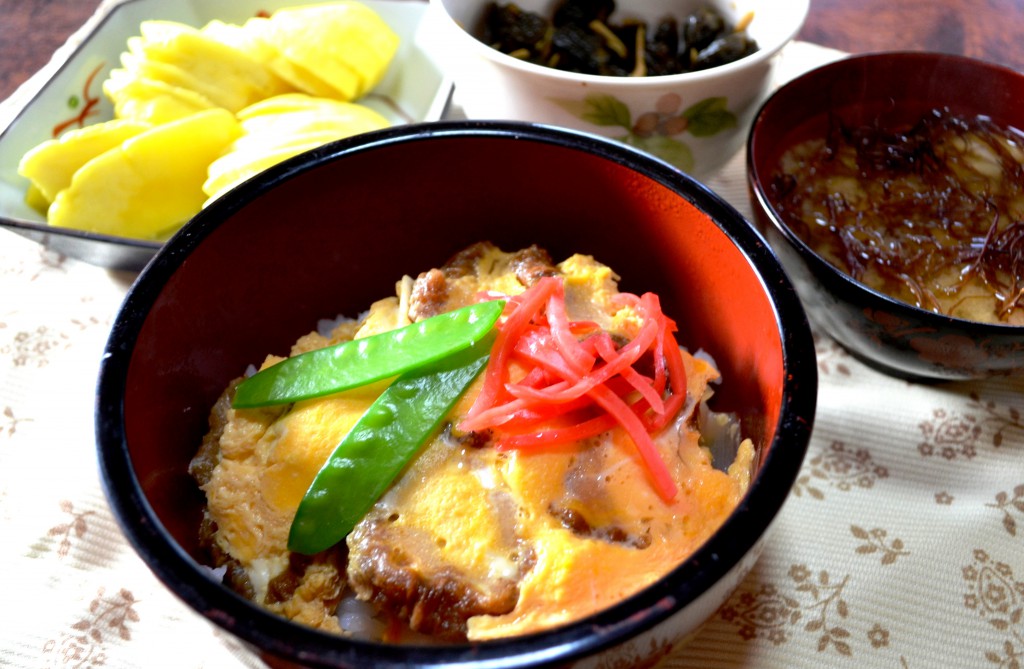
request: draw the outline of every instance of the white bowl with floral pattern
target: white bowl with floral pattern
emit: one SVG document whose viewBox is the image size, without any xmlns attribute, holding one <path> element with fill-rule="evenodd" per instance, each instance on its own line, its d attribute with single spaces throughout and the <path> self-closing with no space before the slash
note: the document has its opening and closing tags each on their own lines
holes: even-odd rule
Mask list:
<svg viewBox="0 0 1024 669">
<path fill-rule="evenodd" d="M 659 76 L 623 77 L 572 73 L 518 59 L 481 42 L 475 36 L 491 0 L 430 0 L 438 33 L 438 57 L 455 82 L 457 102 L 468 119 L 509 119 L 566 127 L 615 139 L 640 148 L 698 178 L 709 178 L 742 148 L 756 111 L 770 92 L 781 49 L 800 31 L 809 9 L 809 0 L 639 0 L 619 3 L 609 22 L 640 18 L 651 26 L 669 14 L 679 20 L 701 7 L 712 7 L 733 25 L 752 15 L 745 32 L 758 43 L 757 51 L 736 61 L 699 71 Z M 521 0 L 515 3 L 521 8 L 550 18 L 559 0 Z"/>
</svg>

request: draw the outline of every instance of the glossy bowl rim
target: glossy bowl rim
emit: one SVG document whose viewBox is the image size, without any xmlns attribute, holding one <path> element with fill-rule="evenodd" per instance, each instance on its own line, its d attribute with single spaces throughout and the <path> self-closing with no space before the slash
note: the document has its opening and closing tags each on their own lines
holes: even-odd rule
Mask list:
<svg viewBox="0 0 1024 669">
<path fill-rule="evenodd" d="M 626 90 L 640 91 L 644 89 L 704 82 L 746 70 L 768 61 L 794 39 L 805 23 L 810 10 L 810 0 L 788 0 L 790 6 L 797 5 L 796 14 L 799 18 L 780 38 L 767 47 L 760 46 L 757 51 L 736 61 L 698 71 L 646 77 L 623 77 L 569 72 L 524 61 L 508 55 L 483 43 L 457 21 L 448 11 L 444 0 L 429 0 L 431 5 L 436 5 L 448 28 L 455 31 L 461 41 L 472 49 L 473 53 L 496 65 L 527 75 L 549 80 L 553 84 L 598 84 L 608 87 L 621 87 Z"/>
<path fill-rule="evenodd" d="M 531 123 L 494 121 L 448 121 L 391 128 L 334 142 L 281 163 L 211 204 L 168 242 L 130 289 L 115 320 L 102 360 L 97 388 L 96 436 L 102 486 L 112 511 L 131 544 L 157 578 L 189 606 L 225 630 L 275 657 L 287 657 L 314 667 L 446 666 L 482 669 L 549 666 L 579 659 L 623 642 L 659 624 L 704 594 L 754 548 L 777 516 L 795 480 L 807 450 L 816 407 L 817 371 L 813 340 L 800 301 L 776 257 L 757 231 L 730 205 L 689 176 L 639 151 L 597 136 Z M 145 497 L 131 464 L 124 427 L 124 391 L 135 340 L 165 282 L 188 254 L 225 219 L 265 189 L 315 169 L 321 161 L 334 161 L 378 147 L 473 136 L 544 143 L 620 162 L 679 193 L 700 209 L 733 241 L 763 284 L 772 305 L 782 348 L 780 419 L 761 468 L 741 502 L 718 531 L 686 561 L 656 583 L 624 601 L 586 619 L 545 632 L 508 639 L 443 646 L 386 645 L 348 639 L 297 624 L 262 609 L 216 582 L 170 536 Z M 721 228 L 725 218 L 734 229 Z"/>
<path fill-rule="evenodd" d="M 885 294 L 861 282 L 826 260 L 798 236 L 783 220 L 768 197 L 764 179 L 757 169 L 756 154 L 760 129 L 765 115 L 777 105 L 785 109 L 783 97 L 787 95 L 809 75 L 820 76 L 831 71 L 855 66 L 858 62 L 875 61 L 898 61 L 903 64 L 912 61 L 938 62 L 943 60 L 957 61 L 969 66 L 975 66 L 981 71 L 1002 71 L 1024 80 L 1024 74 L 1008 67 L 971 57 L 939 52 L 894 50 L 852 55 L 811 69 L 777 88 L 760 106 L 754 117 L 746 144 L 747 183 L 757 202 L 759 211 L 766 216 L 776 230 L 814 272 L 824 271 L 834 280 L 892 311 L 905 311 L 913 318 L 942 329 L 955 328 L 962 331 L 971 331 L 983 335 L 1011 336 L 1017 333 L 1024 334 L 1024 326 L 970 320 L 931 311 Z"/>
</svg>

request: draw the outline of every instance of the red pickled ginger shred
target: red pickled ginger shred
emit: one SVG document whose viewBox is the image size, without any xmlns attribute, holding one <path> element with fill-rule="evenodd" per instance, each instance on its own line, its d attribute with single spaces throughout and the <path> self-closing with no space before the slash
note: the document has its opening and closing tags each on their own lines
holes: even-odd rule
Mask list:
<svg viewBox="0 0 1024 669">
<path fill-rule="evenodd" d="M 570 442 L 597 435 L 617 427 L 623 429 L 635 445 L 656 491 L 667 503 L 675 498 L 678 489 L 651 436 L 665 427 L 685 404 L 685 368 L 675 336 L 677 325 L 663 314 L 658 297 L 651 292 L 640 296 L 621 292 L 615 300 L 636 310 L 642 320 L 635 337 L 620 346 L 593 322 L 570 320 L 566 309 L 563 279 L 556 277 L 544 277 L 522 294 L 509 299 L 499 324 L 480 394 L 458 428 L 467 432 L 491 431 L 498 449 L 535 449 Z M 511 378 L 512 362 L 526 371 L 517 381 Z M 636 363 L 653 358 L 653 369 L 639 370 Z"/>
</svg>

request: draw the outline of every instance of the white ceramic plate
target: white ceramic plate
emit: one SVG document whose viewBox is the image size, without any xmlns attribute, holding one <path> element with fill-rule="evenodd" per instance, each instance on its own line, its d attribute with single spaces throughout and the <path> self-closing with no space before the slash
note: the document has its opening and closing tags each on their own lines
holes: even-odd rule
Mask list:
<svg viewBox="0 0 1024 669">
<path fill-rule="evenodd" d="M 271 12 L 281 7 L 308 4 L 324 0 L 127 0 L 107 11 L 53 74 L 0 132 L 0 226 L 35 240 L 59 252 L 108 268 L 140 270 L 160 247 L 160 243 L 48 227 L 43 216 L 24 202 L 28 181 L 16 173 L 20 156 L 87 111 L 85 125 L 112 118 L 112 107 L 100 89 L 110 70 L 118 66 L 128 38 L 139 33 L 140 22 L 149 19 L 175 20 L 198 27 L 214 19 L 238 24 L 260 12 Z M 427 3 L 408 0 L 361 0 L 379 13 L 401 38 L 400 48 L 384 80 L 362 102 L 376 109 L 394 124 L 433 121 L 442 117 L 453 87 L 425 46 Z"/>
</svg>

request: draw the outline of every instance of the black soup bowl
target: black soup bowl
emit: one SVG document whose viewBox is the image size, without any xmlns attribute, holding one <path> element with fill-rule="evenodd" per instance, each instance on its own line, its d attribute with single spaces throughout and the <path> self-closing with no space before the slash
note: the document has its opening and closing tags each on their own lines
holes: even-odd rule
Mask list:
<svg viewBox="0 0 1024 669">
<path fill-rule="evenodd" d="M 760 108 L 748 137 L 747 170 L 750 199 L 756 219 L 792 278 L 812 321 L 862 361 L 890 375 L 917 381 L 965 380 L 1024 374 L 1024 327 L 1008 323 L 969 320 L 924 308 L 881 292 L 856 279 L 820 254 L 782 211 L 772 182 L 778 178 L 780 161 L 793 146 L 812 138 L 825 138 L 835 118 L 854 128 L 868 127 L 895 134 L 904 133 L 924 116 L 936 113 L 964 119 L 985 118 L 1002 127 L 1024 132 L 1024 74 L 984 61 L 940 53 L 884 52 L 849 57 L 813 70 L 781 86 Z M 867 171 L 857 176 L 857 184 L 877 184 L 879 179 Z M 895 228 L 909 225 L 902 218 L 888 221 Z M 1020 268 L 1020 242 L 1016 241 L 1016 262 Z M 1024 145 L 1023 133 L 1017 146 Z M 1024 221 L 1015 222 L 1023 230 Z"/>
</svg>

